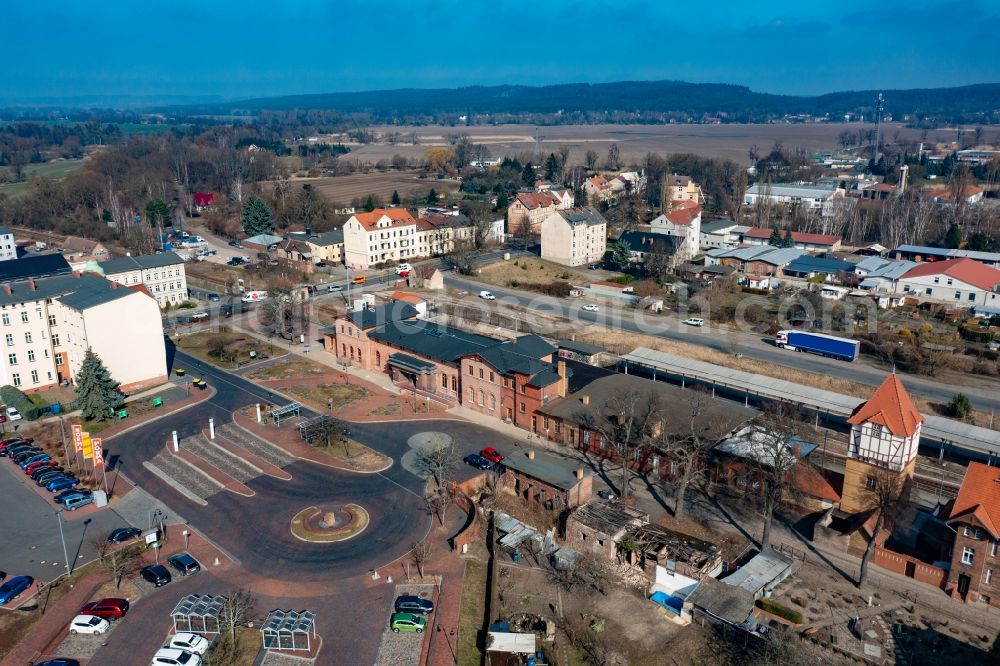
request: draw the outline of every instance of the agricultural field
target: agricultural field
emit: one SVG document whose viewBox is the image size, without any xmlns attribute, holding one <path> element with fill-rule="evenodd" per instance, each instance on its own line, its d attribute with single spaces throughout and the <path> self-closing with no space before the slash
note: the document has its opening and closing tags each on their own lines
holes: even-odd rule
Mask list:
<svg viewBox="0 0 1000 666">
<path fill-rule="evenodd" d="M 834 124 L 698 125 L 682 124 L 660 125 L 574 125 L 538 127 L 538 149 L 544 153 L 555 152 L 563 145 L 571 148 L 570 163 L 582 165 L 586 151 L 595 150 L 603 160 L 611 143 L 617 143 L 624 162 L 640 162 L 647 153 L 695 153 L 706 157 L 729 158 L 741 164 L 748 164 L 748 151 L 753 145 L 765 153 L 777 141 L 790 148 L 801 146 L 810 153 L 838 148 L 838 136 L 845 130 L 856 131 L 870 129 L 870 124 Z M 380 143 L 352 146 L 351 157 L 370 163 L 398 154 L 410 158 L 422 158 L 427 147 L 448 145 L 447 136 L 457 134 L 468 134 L 474 142 L 487 145 L 494 157 L 511 156 L 521 152 L 535 150 L 535 125 L 502 125 L 462 127 L 428 126 L 416 127 L 378 126 L 371 128 L 377 135 L 389 133 L 417 134 L 418 145 Z M 925 140 L 922 130 L 906 128 L 898 124 L 885 124 L 883 134 L 889 141 L 895 138 L 919 141 L 953 141 L 956 133 L 948 130 L 930 130 Z"/>
<path fill-rule="evenodd" d="M 26 165 L 24 169 L 26 180 L 38 176 L 59 180 L 81 169 L 86 158 L 79 159 L 59 159 L 43 163 Z M 0 194 L 14 195 L 22 191 L 26 188 L 26 182 L 2 182 L 13 179 L 13 170 L 9 167 L 0 167 Z"/>
<path fill-rule="evenodd" d="M 290 182 L 297 189 L 308 182 L 329 201 L 348 206 L 353 199 L 366 197 L 370 194 L 378 196 L 388 203 L 393 191 L 397 191 L 403 199 L 413 196 L 424 198 L 431 187 L 438 192 L 455 192 L 458 188 L 459 182 L 453 179 L 419 178 L 420 171 L 403 171 L 405 172 L 363 173 L 340 176 L 293 178 Z"/>
</svg>

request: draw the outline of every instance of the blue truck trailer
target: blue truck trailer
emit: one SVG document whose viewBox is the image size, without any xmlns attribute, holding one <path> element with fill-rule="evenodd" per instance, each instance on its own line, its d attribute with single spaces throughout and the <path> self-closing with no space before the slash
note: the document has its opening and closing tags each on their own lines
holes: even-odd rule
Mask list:
<svg viewBox="0 0 1000 666">
<path fill-rule="evenodd" d="M 853 361 L 858 357 L 859 341 L 824 334 L 801 331 L 794 331 L 782 330 L 777 333 L 775 341 L 776 346 L 792 350 L 809 352 L 846 361 Z"/>
</svg>

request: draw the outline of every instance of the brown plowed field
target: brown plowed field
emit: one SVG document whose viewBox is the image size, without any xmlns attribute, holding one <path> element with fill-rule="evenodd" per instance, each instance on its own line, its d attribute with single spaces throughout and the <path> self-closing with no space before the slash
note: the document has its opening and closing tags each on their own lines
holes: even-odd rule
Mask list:
<svg viewBox="0 0 1000 666">
<path fill-rule="evenodd" d="M 371 194 L 380 196 L 387 204 L 394 190 L 404 199 L 413 195 L 424 197 L 432 187 L 438 192 L 452 192 L 458 189 L 459 184 L 457 180 L 429 178 L 420 179 L 418 171 L 379 173 L 378 172 L 336 176 L 309 178 L 293 178 L 290 182 L 296 189 L 309 182 L 329 201 L 347 206 L 354 198 L 363 198 Z"/>
</svg>

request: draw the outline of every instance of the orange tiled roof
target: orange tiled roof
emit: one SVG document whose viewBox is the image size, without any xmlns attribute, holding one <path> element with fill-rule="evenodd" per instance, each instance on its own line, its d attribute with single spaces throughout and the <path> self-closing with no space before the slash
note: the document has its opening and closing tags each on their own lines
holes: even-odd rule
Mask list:
<svg viewBox="0 0 1000 666">
<path fill-rule="evenodd" d="M 424 302 L 424 299 L 415 294 L 403 291 L 396 291 L 391 294 L 390 298 L 394 301 L 401 301 L 416 305 L 417 304 Z"/>
<path fill-rule="evenodd" d="M 690 225 L 701 213 L 701 208 L 699 204 L 692 200 L 685 200 L 672 203 L 670 211 L 665 215 L 672 223 L 680 225 Z"/>
<path fill-rule="evenodd" d="M 1000 539 L 1000 468 L 990 466 L 977 462 L 971 462 L 968 467 L 960 489 L 949 516 L 949 522 L 973 515 L 990 533 L 994 539 Z"/>
<path fill-rule="evenodd" d="M 924 263 L 913 268 L 904 274 L 902 278 L 920 277 L 944 274 L 985 290 L 993 290 L 1000 282 L 1000 271 L 968 257 Z"/>
<path fill-rule="evenodd" d="M 811 464 L 800 460 L 793 469 L 793 485 L 801 492 L 810 496 L 835 502 L 840 501 L 841 495 L 824 473 Z M 839 481 L 842 485 L 842 476 Z"/>
<path fill-rule="evenodd" d="M 866 402 L 859 405 L 848 419 L 848 423 L 858 425 L 868 422 L 882 425 L 895 436 L 908 437 L 915 434 L 917 427 L 924 419 L 896 374 L 893 373 L 887 377 Z"/>
<path fill-rule="evenodd" d="M 558 203 L 556 199 L 547 192 L 537 192 L 535 193 L 518 193 L 517 198 L 526 208 L 530 209 L 539 208 L 544 208 L 556 205 Z"/>
<path fill-rule="evenodd" d="M 389 209 L 374 209 L 374 211 L 355 214 L 354 217 L 367 231 L 373 229 L 376 223 L 384 217 L 388 217 L 395 222 L 407 222 L 412 220 L 412 215 L 404 208 L 391 208 Z"/>
</svg>

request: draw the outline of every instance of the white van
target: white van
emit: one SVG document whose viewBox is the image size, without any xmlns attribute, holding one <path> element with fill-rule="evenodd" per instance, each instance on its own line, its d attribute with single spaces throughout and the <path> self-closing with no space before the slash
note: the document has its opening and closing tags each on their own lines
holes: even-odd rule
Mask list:
<svg viewBox="0 0 1000 666">
<path fill-rule="evenodd" d="M 489 291 L 484 290 L 479 292 L 479 297 L 483 299 L 490 300 L 496 300 L 496 296 Z"/>
</svg>

